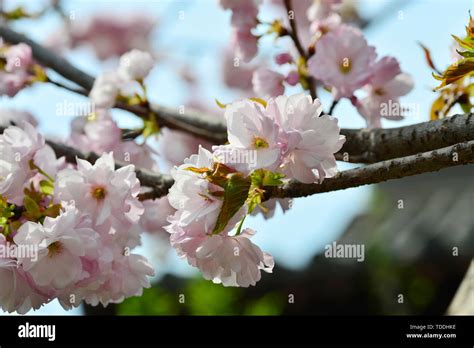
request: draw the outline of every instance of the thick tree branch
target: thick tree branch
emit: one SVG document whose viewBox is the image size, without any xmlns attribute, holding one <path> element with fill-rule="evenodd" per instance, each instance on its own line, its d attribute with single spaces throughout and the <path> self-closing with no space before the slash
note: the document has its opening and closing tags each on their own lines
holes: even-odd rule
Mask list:
<svg viewBox="0 0 474 348">
<path fill-rule="evenodd" d="M 349 156 L 348 162 L 359 163 L 375 163 L 384 160 L 411 155 L 432 150 L 467 141 L 474 140 L 474 114 L 462 114 L 434 121 L 425 122 L 403 127 L 393 128 L 368 130 L 364 129 L 342 129 L 340 133 L 346 135 L 346 142 L 336 158 L 344 160 L 344 152 Z"/>
<path fill-rule="evenodd" d="M 27 37 L 10 29 L 4 25 L 0 25 L 0 36 L 7 42 L 12 44 L 25 43 L 29 45 L 32 49 L 33 55 L 37 61 L 46 66 L 49 67 L 67 79 L 77 84 L 87 90 L 92 88 L 94 81 L 94 77 L 76 68 L 65 59 L 53 53 L 49 50 L 43 47 Z"/>
<path fill-rule="evenodd" d="M 320 184 L 304 184 L 296 182 L 291 182 L 281 187 L 277 187 L 269 193 L 269 197 L 276 198 L 287 198 L 302 197 L 324 192 L 328 192 L 377 183 L 419 174 L 436 171 L 449 167 L 474 163 L 474 141 L 469 141 L 428 152 L 420 153 L 416 155 L 398 158 L 340 172 L 335 177 L 326 179 Z"/>
</svg>

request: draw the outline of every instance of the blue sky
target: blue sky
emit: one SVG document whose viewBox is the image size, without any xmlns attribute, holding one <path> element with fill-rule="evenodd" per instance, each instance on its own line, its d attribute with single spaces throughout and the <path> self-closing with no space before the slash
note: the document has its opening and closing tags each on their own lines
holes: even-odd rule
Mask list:
<svg viewBox="0 0 474 348">
<path fill-rule="evenodd" d="M 220 9 L 215 0 L 184 1 L 111 1 L 74 0 L 65 2 L 65 9 L 75 12 L 77 20 L 87 20 L 91 13 L 106 11 L 125 13 L 133 8 L 151 13 L 159 19 L 159 28 L 154 36 L 153 46 L 157 52 L 171 52 L 170 59 L 159 65 L 147 81 L 153 101 L 171 107 L 179 105 L 185 101 L 182 91 L 184 87 L 175 74 L 176 66 L 186 63 L 201 79 L 200 91 L 203 101 L 214 108 L 214 98 L 225 101 L 231 101 L 236 95 L 224 87 L 219 79 L 220 53 L 228 41 L 230 30 L 228 13 Z M 416 88 L 402 101 L 419 105 L 420 114 L 400 122 L 386 122 L 384 126 L 391 127 L 429 120 L 429 108 L 436 95 L 431 90 L 436 84 L 426 63 L 417 41 L 421 41 L 430 48 L 437 67 L 445 68 L 450 62 L 451 33 L 462 35 L 468 16 L 468 10 L 474 8 L 473 0 L 420 0 L 414 1 L 392 0 L 359 1 L 362 14 L 368 17 L 378 13 L 388 4 L 390 9 L 382 21 L 371 26 L 366 32 L 367 41 L 377 48 L 378 55 L 394 55 L 401 63 L 402 70 L 413 75 Z M 292 209 L 284 215 L 279 210 L 273 219 L 266 221 L 260 217 L 247 219 L 246 224 L 258 231 L 254 241 L 263 249 L 273 254 L 278 263 L 291 268 L 301 267 L 328 243 L 336 239 L 355 215 L 365 210 L 370 197 L 371 187 L 363 187 L 337 192 L 322 194 L 296 200 Z M 55 116 L 55 104 L 66 99 L 81 101 L 81 97 L 74 96 L 53 86 L 39 85 L 22 92 L 12 100 L 0 96 L 0 105 L 29 110 L 39 118 L 41 130 L 49 136 L 68 136 L 70 118 Z M 42 40 L 57 29 L 59 22 L 53 15 L 37 21 L 20 21 L 16 27 L 38 40 Z M 115 65 L 117 61 L 110 61 L 101 66 L 89 49 L 80 49 L 67 55 L 74 64 L 96 76 L 101 70 Z M 338 105 L 335 113 L 342 127 L 353 128 L 365 127 L 365 123 L 348 102 L 344 101 Z M 190 274 L 195 271 L 189 267 L 171 251 L 164 261 L 156 263 L 158 274 L 169 271 L 180 274 Z M 123 112 L 116 112 L 120 125 L 127 126 L 137 124 L 137 120 Z M 58 304 L 52 303 L 34 314 L 56 314 L 63 313 Z M 262 56 L 271 57 L 271 52 L 277 48 L 272 40 L 265 40 L 262 45 Z M 24 3 L 28 9 L 40 8 L 42 1 L 7 1 L 5 5 Z M 150 256 L 152 247 L 144 247 L 142 251 Z M 155 241 L 147 237 L 144 244 L 154 245 Z M 342 162 L 340 169 L 345 169 L 351 166 Z M 327 98 L 323 94 L 322 101 L 328 103 Z M 67 314 L 79 314 L 76 309 Z M 179 13 L 184 14 L 184 19 L 179 18 Z"/>
</svg>

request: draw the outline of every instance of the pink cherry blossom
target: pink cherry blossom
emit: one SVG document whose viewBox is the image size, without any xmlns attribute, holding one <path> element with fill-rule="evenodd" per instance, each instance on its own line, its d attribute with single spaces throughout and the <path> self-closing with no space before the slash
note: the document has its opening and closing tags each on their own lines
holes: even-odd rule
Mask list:
<svg viewBox="0 0 474 348">
<path fill-rule="evenodd" d="M 0 40 L 0 59 L 4 59 L 6 63 L 3 71 L 0 71 L 0 96 L 5 95 L 12 97 L 16 95 L 23 88 L 30 83 L 31 74 L 30 69 L 33 62 L 31 51 L 31 48 L 27 45 L 22 43 L 17 45 L 9 46 L 6 45 Z"/>
<path fill-rule="evenodd" d="M 15 72 L 14 74 L 10 73 L 7 73 L 0 71 L 0 95 L 6 95 L 9 97 L 13 97 L 21 90 L 26 86 L 29 80 L 29 75 L 23 71 Z"/>
<path fill-rule="evenodd" d="M 128 165 L 116 170 L 113 158 L 113 153 L 104 153 L 93 165 L 86 161 L 77 158 L 77 170 L 66 169 L 58 173 L 56 188 L 56 195 L 64 204 L 73 201 L 75 205 L 81 212 L 90 214 L 95 225 L 115 226 L 118 230 L 137 222 L 144 209 L 137 198 L 140 188 L 140 184 L 135 174 L 133 165 Z"/>
<path fill-rule="evenodd" d="M 222 0 L 220 3 L 222 8 L 231 10 L 232 14 L 231 23 L 233 28 L 232 32 L 231 43 L 236 56 L 246 62 L 248 62 L 256 56 L 258 49 L 257 44 L 258 38 L 252 34 L 252 30 L 258 23 L 257 19 L 258 7 L 261 3 L 261 0 L 251 0 L 247 1 L 233 0 Z"/>
<path fill-rule="evenodd" d="M 153 58 L 150 53 L 134 49 L 121 56 L 120 61 L 120 65 L 118 69 L 118 74 L 125 80 L 143 80 L 150 72 L 154 66 L 154 62 Z"/>
<path fill-rule="evenodd" d="M 333 95 L 336 100 L 344 97 L 349 98 L 353 95 L 354 91 L 365 85 L 370 79 L 372 72 L 371 67 L 373 64 L 376 56 L 374 47 L 368 45 L 360 30 L 346 25 L 342 25 L 337 29 L 326 34 L 317 42 L 315 55 L 308 62 L 309 72 L 317 79 L 322 81 L 325 85 L 332 88 Z"/>
<path fill-rule="evenodd" d="M 50 285 L 57 289 L 63 289 L 79 280 L 83 277 L 82 263 L 81 258 L 93 254 L 97 247 L 98 234 L 92 229 L 91 220 L 83 217 L 75 207 L 67 207 L 65 211 L 55 218 L 46 217 L 43 224 L 28 221 L 21 226 L 13 239 L 18 246 L 38 247 L 38 257 L 36 261 L 30 258 L 22 258 L 18 259 L 24 270 L 30 274 L 35 283 L 41 286 Z"/>
<path fill-rule="evenodd" d="M 250 100 L 242 100 L 231 104 L 226 108 L 225 115 L 227 122 L 229 145 L 215 147 L 216 156 L 220 158 L 247 158 L 247 161 L 236 161 L 236 163 L 230 163 L 224 160 L 224 163 L 229 164 L 239 171 L 248 172 L 258 168 L 262 168 L 271 170 L 277 168 L 279 164 L 281 150 L 278 141 L 278 136 L 279 132 L 278 125 L 267 115 L 263 106 Z M 250 161 L 251 157 L 255 157 L 255 161 Z"/>
<path fill-rule="evenodd" d="M 108 14 L 94 16 L 89 22 L 73 21 L 73 25 L 71 33 L 71 43 L 74 48 L 82 44 L 91 44 L 98 58 L 102 60 L 115 56 L 121 55 L 132 49 L 138 49 L 148 51 L 150 50 L 150 41 L 152 32 L 155 27 L 156 21 L 147 15 L 138 13 L 129 13 L 125 14 L 115 13 L 106 13 Z"/>
<path fill-rule="evenodd" d="M 166 228 L 170 234 L 171 245 L 177 250 L 179 256 L 186 259 L 189 264 L 200 269 L 205 279 L 211 280 L 215 283 L 221 283 L 225 286 L 236 286 L 247 287 L 254 284 L 261 279 L 261 270 L 271 273 L 274 265 L 273 258 L 268 254 L 263 252 L 249 240 L 254 233 L 254 231 L 247 229 L 237 236 L 231 236 L 224 234 L 210 235 L 206 234 L 209 230 L 203 222 L 194 222 L 191 224 L 183 226 L 176 222 L 181 220 L 178 213 Z"/>
<path fill-rule="evenodd" d="M 33 62 L 32 52 L 31 47 L 23 43 L 19 43 L 21 44 L 11 46 L 8 48 L 5 54 L 6 61 L 5 70 L 10 73 L 13 73 L 17 71 L 27 71 L 30 67 Z"/>
<path fill-rule="evenodd" d="M 252 76 L 255 70 L 256 70 L 255 66 L 250 66 L 247 64 L 241 64 L 236 58 L 234 52 L 230 49 L 226 49 L 223 54 L 222 67 L 222 74 L 224 83 L 229 87 L 244 90 L 244 91 L 252 89 Z"/>
<path fill-rule="evenodd" d="M 286 53 L 281 53 L 275 56 L 275 61 L 278 65 L 282 65 L 294 62 L 292 56 L 288 53 L 284 52 Z"/>
<path fill-rule="evenodd" d="M 93 87 L 89 95 L 96 108 L 103 108 L 105 109 L 113 107 L 115 104 L 116 99 L 120 92 L 121 86 L 123 82 L 118 74 L 114 71 L 104 73 L 98 76 L 94 83 Z"/>
<path fill-rule="evenodd" d="M 261 4 L 262 0 L 221 0 L 220 3 L 222 8 L 232 10 L 232 15 L 231 22 L 232 26 L 240 29 L 247 28 L 249 29 L 255 27 L 257 23 L 258 6 Z"/>
<path fill-rule="evenodd" d="M 292 72 L 291 70 L 285 78 L 285 82 L 291 86 L 296 86 L 299 82 L 300 80 L 300 76 L 298 72 L 294 70 Z"/>
<path fill-rule="evenodd" d="M 253 89 L 257 96 L 265 98 L 270 97 L 275 97 L 283 94 L 285 89 L 283 85 L 283 81 L 285 80 L 285 76 L 270 69 L 263 67 L 256 70 L 253 75 L 252 81 Z"/>
<path fill-rule="evenodd" d="M 96 117 L 92 120 L 82 117 L 75 118 L 71 123 L 71 127 L 72 131 L 70 136 L 67 140 L 68 144 L 84 152 L 93 152 L 99 154 L 106 152 L 113 152 L 116 160 L 123 163 L 130 163 L 144 169 L 157 170 L 158 168 L 157 164 L 153 158 L 154 150 L 145 143 L 139 146 L 134 140 L 122 141 L 122 132 L 107 110 L 100 109 L 95 112 Z"/>
<path fill-rule="evenodd" d="M 205 238 L 203 242 L 196 251 L 196 260 L 197 266 L 201 271 L 205 279 L 211 280 L 215 283 L 221 283 L 225 286 L 238 286 L 243 287 L 254 286 L 261 278 L 261 270 L 271 274 L 274 266 L 273 256 L 264 252 L 249 240 L 256 233 L 250 229 L 245 229 L 239 236 L 215 235 Z"/>
<path fill-rule="evenodd" d="M 332 11 L 334 11 L 342 2 L 342 0 L 319 0 L 317 1 L 313 1 L 313 4 L 308 8 L 307 12 L 307 16 L 310 21 L 315 21 L 320 20 L 326 18 L 331 15 Z"/>
<path fill-rule="evenodd" d="M 7 127 L 0 136 L 0 193 L 6 197 L 8 201 L 18 205 L 22 204 L 24 194 L 23 190 L 28 180 L 35 174 L 30 168 L 30 161 L 34 162 L 35 154 L 46 145 L 44 139 L 33 126 L 26 122 L 22 122 L 22 127 L 13 126 Z"/>
<path fill-rule="evenodd" d="M 83 117 L 77 117 L 72 122 L 72 132 L 67 142 L 71 145 L 82 151 L 91 151 L 97 153 L 109 152 L 114 150 L 121 141 L 121 130 L 112 118 L 109 113 L 104 110 L 98 110 L 96 113 L 96 118 L 90 121 Z"/>
<path fill-rule="evenodd" d="M 207 181 L 198 174 L 188 170 L 189 167 L 204 168 L 213 168 L 214 157 L 210 152 L 202 147 L 199 147 L 199 151 L 197 155 L 193 155 L 184 161 L 182 165 L 173 169 L 171 173 L 175 181 L 169 192 L 168 197 L 170 205 L 174 208 L 182 211 L 181 219 L 181 223 L 188 224 L 201 218 L 205 219 L 209 225 L 214 225 L 218 214 L 222 204 L 222 200 L 214 194 L 223 190 L 222 188 Z"/>
<path fill-rule="evenodd" d="M 234 29 L 232 32 L 230 41 L 236 56 L 244 62 L 248 62 L 252 60 L 256 55 L 258 51 L 258 38 L 252 34 L 251 29 Z"/>
<path fill-rule="evenodd" d="M 143 288 L 150 288 L 150 282 L 149 277 L 153 276 L 154 272 L 153 268 L 143 256 L 136 254 L 124 255 L 122 250 L 117 250 L 112 253 L 108 253 L 106 258 L 101 261 L 101 266 L 106 269 L 101 269 L 101 273 L 96 281 L 89 284 L 84 289 L 79 288 L 74 292 L 87 303 L 94 306 L 101 304 L 106 307 L 109 303 L 120 303 L 126 298 L 133 296 L 141 296 L 143 292 Z"/>
<path fill-rule="evenodd" d="M 15 259 L 0 257 L 0 308 L 4 311 L 11 313 L 16 312 L 20 314 L 25 314 L 30 310 L 39 308 L 49 300 L 46 297 L 36 292 L 34 288 L 30 284 L 24 272 Z M 0 233 L 0 246 L 5 248 L 8 247 L 5 236 Z"/>
<path fill-rule="evenodd" d="M 321 116 L 322 106 L 318 99 L 313 101 L 311 97 L 303 94 L 297 94 L 289 97 L 281 96 L 268 102 L 268 111 L 274 118 L 281 128 L 280 141 L 283 152 L 283 161 L 280 168 L 289 178 L 293 178 L 304 183 L 311 183 L 337 174 L 337 167 L 334 155 L 342 146 L 346 138 L 340 134 L 340 129 L 337 124 L 337 119 L 327 115 Z"/>
<path fill-rule="evenodd" d="M 399 64 L 395 58 L 391 57 L 383 57 L 373 66 L 373 74 L 368 85 L 366 87 L 366 91 L 368 92 L 368 96 L 362 99 L 358 100 L 356 105 L 359 112 L 366 120 L 368 127 L 381 127 L 381 117 L 394 120 L 398 120 L 404 117 L 399 112 L 403 108 L 399 107 L 395 111 L 388 107 L 389 102 L 395 104 L 399 104 L 399 97 L 407 94 L 413 87 L 413 82 L 409 74 L 401 73 Z M 386 115 L 382 111 L 383 106 L 387 109 Z"/>
<path fill-rule="evenodd" d="M 335 13 L 331 13 L 329 16 L 313 21 L 311 25 L 311 32 L 319 35 L 320 36 L 332 31 L 336 30 L 341 24 L 342 22 L 341 16 Z"/>
</svg>

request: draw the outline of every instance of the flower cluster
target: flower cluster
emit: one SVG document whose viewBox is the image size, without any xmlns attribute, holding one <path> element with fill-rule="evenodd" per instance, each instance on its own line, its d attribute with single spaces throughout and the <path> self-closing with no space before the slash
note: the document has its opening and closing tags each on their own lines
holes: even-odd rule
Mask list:
<svg viewBox="0 0 474 348">
<path fill-rule="evenodd" d="M 34 65 L 31 48 L 27 45 L 23 43 L 11 46 L 4 44 L 0 37 L 0 96 L 5 95 L 12 97 L 14 96 L 22 89 L 32 81 L 34 74 L 32 70 Z"/>
<path fill-rule="evenodd" d="M 381 107 L 385 102 L 398 103 L 398 98 L 408 93 L 412 89 L 413 84 L 410 76 L 401 72 L 399 64 L 394 57 L 384 57 L 377 61 L 374 47 L 368 45 L 362 33 L 359 29 L 345 25 L 340 26 L 324 35 L 316 44 L 316 53 L 308 62 L 310 73 L 325 85 L 331 89 L 334 99 L 349 98 L 357 108 L 360 113 L 366 120 L 369 127 L 380 127 Z M 361 100 L 355 97 L 354 93 L 360 88 L 365 88 L 368 96 Z M 397 114 L 388 113 L 386 118 L 399 119 L 403 116 L 398 112 Z"/>
<path fill-rule="evenodd" d="M 274 60 L 283 72 L 267 67 L 260 67 L 253 72 L 252 85 L 256 96 L 263 98 L 274 97 L 284 94 L 286 86 L 293 86 L 300 83 L 304 89 L 315 90 L 319 85 L 331 91 L 335 102 L 343 98 L 349 99 L 366 122 L 368 127 L 381 127 L 381 119 L 402 120 L 404 108 L 399 105 L 399 98 L 407 94 L 413 87 L 412 79 L 408 74 L 402 73 L 398 61 L 392 57 L 383 57 L 377 60 L 377 55 L 374 47 L 368 44 L 361 30 L 354 26 L 346 24 L 339 11 L 343 5 L 342 0 L 321 0 L 317 1 L 293 1 L 292 12 L 280 19 L 266 24 L 270 27 L 265 34 L 275 34 L 279 37 L 288 37 L 293 30 L 289 22 L 291 20 L 296 22 L 297 33 L 291 37 L 298 49 L 292 47 L 287 51 L 278 53 Z M 234 28 L 244 25 L 256 24 L 257 9 L 258 2 L 236 1 L 221 1 L 221 6 L 232 11 L 232 24 Z M 241 35 L 237 47 L 248 47 L 245 63 L 257 54 L 256 36 Z M 283 0 L 273 0 L 273 4 L 286 10 Z M 365 91 L 365 96 L 360 99 L 358 91 Z M 238 69 L 245 72 L 245 66 Z M 247 14 L 244 18 L 243 13 Z"/>
<path fill-rule="evenodd" d="M 113 152 L 116 160 L 121 162 L 132 163 L 142 168 L 156 170 L 157 166 L 152 156 L 154 152 L 145 142 L 140 145 L 132 139 L 126 141 L 122 141 L 122 132 L 108 110 L 115 105 L 117 98 L 122 98 L 131 104 L 136 103 L 146 103 L 146 90 L 143 83 L 144 78 L 148 75 L 154 65 L 153 58 L 149 53 L 137 50 L 133 50 L 121 56 L 119 66 L 116 70 L 103 73 L 96 79 L 90 94 L 90 99 L 94 106 L 94 113 L 88 117 L 76 117 L 72 122 L 72 131 L 68 143 L 82 151 L 98 153 Z M 130 89 L 137 85 L 142 87 L 142 96 Z M 129 97 L 125 97 L 128 93 Z"/>
<path fill-rule="evenodd" d="M 258 0 L 241 1 L 239 0 L 220 0 L 220 4 L 222 8 L 232 10 L 232 16 L 231 21 L 233 29 L 231 40 L 235 56 L 247 62 L 254 58 L 258 50 L 258 37 L 252 33 L 252 29 L 256 27 L 258 23 L 257 16 L 258 12 L 258 8 L 262 1 Z"/>
<path fill-rule="evenodd" d="M 70 17 L 64 29 L 55 31 L 53 35 L 49 36 L 47 40 L 46 45 L 57 51 L 67 47 L 74 48 L 81 46 L 85 44 L 89 44 L 99 59 L 104 60 L 121 55 L 133 49 L 137 49 L 147 51 L 151 51 L 150 42 L 151 35 L 156 25 L 156 21 L 148 15 L 141 13 L 112 13 L 108 12 L 105 14 L 101 14 L 93 16 L 87 21 L 77 21 Z"/>
<path fill-rule="evenodd" d="M 214 146 L 212 153 L 202 148 L 172 172 L 175 183 L 170 190 L 168 197 L 171 205 L 178 211 L 169 219 L 170 224 L 166 228 L 171 235 L 171 243 L 181 257 L 186 258 L 189 264 L 200 269 L 206 279 L 228 286 L 244 286 L 254 285 L 261 277 L 260 270 L 271 272 L 274 260 L 250 241 L 254 231 L 242 228 L 244 217 L 258 206 L 265 211 L 263 203 L 265 191 L 268 187 L 281 184 L 283 177 L 307 183 L 319 182 L 336 174 L 337 168 L 334 153 L 340 150 L 345 140 L 340 131 L 336 119 L 328 115 L 321 115 L 322 109 L 320 102 L 304 94 L 298 94 L 289 97 L 281 96 L 267 102 L 248 100 L 238 101 L 226 107 L 225 115 L 227 121 L 229 145 Z M 229 234 L 236 227 L 235 235 Z"/>
<path fill-rule="evenodd" d="M 150 53 L 134 49 L 121 56 L 119 66 L 116 70 L 103 73 L 95 80 L 94 85 L 89 95 L 96 108 L 101 109 L 107 109 L 114 106 L 118 97 L 130 95 L 137 96 L 136 92 L 130 89 L 134 81 L 139 83 L 144 90 L 143 82 L 144 78 L 148 75 L 154 66 L 154 60 Z M 138 102 L 144 102 L 141 98 Z"/>
<path fill-rule="evenodd" d="M 77 306 L 83 301 L 92 305 L 121 302 L 124 298 L 141 294 L 143 288 L 149 286 L 149 277 L 154 275 L 153 269 L 144 257 L 130 251 L 140 243 L 140 231 L 133 228 L 138 222 L 145 209 L 137 198 L 140 187 L 132 164 L 116 170 L 112 153 L 105 153 L 93 164 L 77 158 L 77 166 L 66 165 L 63 158 L 57 159 L 51 148 L 45 144 L 44 138 L 28 123 L 24 122 L 21 127 L 13 126 L 6 128 L 0 138 L 0 251 L 0 305 L 3 311 L 25 313 L 32 308 L 36 308 L 57 298 L 65 309 Z M 13 249 L 15 253 L 4 253 Z"/>
</svg>

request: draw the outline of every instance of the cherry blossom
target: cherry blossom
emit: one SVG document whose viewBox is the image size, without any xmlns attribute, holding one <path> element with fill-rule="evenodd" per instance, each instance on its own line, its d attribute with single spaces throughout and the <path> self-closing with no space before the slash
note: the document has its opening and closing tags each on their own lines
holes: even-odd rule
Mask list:
<svg viewBox="0 0 474 348">
<path fill-rule="evenodd" d="M 154 60 L 150 53 L 134 49 L 121 56 L 120 61 L 120 65 L 118 69 L 118 74 L 125 80 L 143 80 L 150 72 L 154 65 Z"/>
<path fill-rule="evenodd" d="M 357 108 L 359 112 L 366 120 L 369 127 L 381 127 L 381 117 L 394 120 L 403 118 L 400 112 L 402 107 L 394 109 L 388 107 L 388 103 L 398 104 L 398 98 L 409 93 L 413 86 L 413 82 L 410 75 L 401 72 L 399 64 L 395 58 L 391 57 L 383 57 L 373 66 L 373 74 L 368 85 L 366 86 L 366 90 L 369 96 L 357 101 Z M 382 109 L 383 105 L 387 109 L 385 115 Z"/>
<path fill-rule="evenodd" d="M 170 188 L 168 196 L 169 202 L 174 209 L 182 210 L 181 221 L 184 225 L 203 217 L 209 224 L 214 224 L 223 201 L 215 194 L 222 191 L 222 188 L 206 180 L 200 175 L 189 170 L 190 167 L 201 168 L 213 168 L 214 156 L 207 150 L 199 146 L 199 151 L 197 155 L 193 155 L 189 158 L 185 160 L 183 164 L 172 171 L 172 175 L 175 181 L 174 185 Z"/>
<path fill-rule="evenodd" d="M 78 210 L 74 207 L 67 207 L 63 213 L 55 218 L 46 217 L 43 224 L 31 222 L 27 222 L 20 227 L 14 238 L 15 243 L 19 246 L 25 245 L 38 247 L 38 257 L 35 261 L 30 258 L 18 258 L 19 262 L 23 268 L 32 278 L 35 283 L 40 286 L 51 286 L 57 289 L 63 289 L 81 279 L 83 273 L 82 258 L 94 253 L 97 248 L 98 233 L 93 230 L 90 219 L 81 216 Z"/>
<path fill-rule="evenodd" d="M 11 313 L 15 311 L 20 314 L 26 314 L 29 310 L 40 308 L 48 299 L 44 296 L 36 292 L 29 282 L 26 275 L 15 259 L 0 257 L 0 308 L 5 311 Z M 0 245 L 4 247 L 8 246 L 5 236 L 0 233 Z"/>
<path fill-rule="evenodd" d="M 242 59 L 243 62 L 249 62 L 254 58 L 258 51 L 258 38 L 252 34 L 251 29 L 245 28 L 243 29 L 233 29 L 231 36 L 231 46 L 233 47 L 236 57 Z"/>
<path fill-rule="evenodd" d="M 21 204 L 24 196 L 23 190 L 26 185 L 28 180 L 35 174 L 30 168 L 30 161 L 34 162 L 35 156 L 39 150 L 43 148 L 45 144 L 44 139 L 36 130 L 33 126 L 23 121 L 22 128 L 15 126 L 8 127 L 0 136 L 0 194 L 8 198 L 9 201 L 16 204 Z"/>
<path fill-rule="evenodd" d="M 124 227 L 136 223 L 143 212 L 143 207 L 136 197 L 139 192 L 140 184 L 135 174 L 133 165 L 128 165 L 117 170 L 116 171 L 112 153 L 104 153 L 93 165 L 86 161 L 77 158 L 77 170 L 66 169 L 58 173 L 56 189 L 57 196 L 62 202 L 66 203 L 73 201 L 78 209 L 84 213 L 90 214 L 95 225 L 110 225 Z"/>
<path fill-rule="evenodd" d="M 256 95 L 263 97 L 273 97 L 278 96 L 283 94 L 285 89 L 283 83 L 284 79 L 285 79 L 284 75 L 267 68 L 260 68 L 254 72 L 252 80 L 253 88 Z"/>
<path fill-rule="evenodd" d="M 321 103 L 317 100 L 313 101 L 311 97 L 303 94 L 299 94 L 288 97 L 281 96 L 269 101 L 268 106 L 269 112 L 273 114 L 281 128 L 280 136 L 283 152 L 283 161 L 281 167 L 282 172 L 293 178 L 305 183 L 311 183 L 335 175 L 337 171 L 337 167 L 334 155 L 342 146 L 345 141 L 345 137 L 339 134 L 340 130 L 337 124 L 337 119 L 327 115 L 321 115 L 322 109 Z"/>
<path fill-rule="evenodd" d="M 257 45 L 258 37 L 252 34 L 252 30 L 258 23 L 257 18 L 258 8 L 261 3 L 261 0 L 240 1 L 241 0 L 221 0 L 220 3 L 222 8 L 231 10 L 232 14 L 231 23 L 233 28 L 231 42 L 236 56 L 246 62 L 248 62 L 256 56 L 258 49 Z"/>
<path fill-rule="evenodd" d="M 211 280 L 215 283 L 221 283 L 225 286 L 236 286 L 247 287 L 256 283 L 261 277 L 261 270 L 271 273 L 274 265 L 273 258 L 268 254 L 263 252 L 249 240 L 255 231 L 247 229 L 237 236 L 230 236 L 225 233 L 210 235 L 206 233 L 211 230 L 203 220 L 195 221 L 182 227 L 180 213 L 178 211 L 170 221 L 172 223 L 166 228 L 170 234 L 171 245 L 176 249 L 179 256 L 186 259 L 189 264 L 200 269 L 205 279 Z"/>
<path fill-rule="evenodd" d="M 116 99 L 120 92 L 120 88 L 122 81 L 119 75 L 115 72 L 107 72 L 98 76 L 94 83 L 93 87 L 89 95 L 91 100 L 97 108 L 103 108 L 105 109 L 113 107 L 115 105 Z"/>
<path fill-rule="evenodd" d="M 257 168 L 274 169 L 279 165 L 280 155 L 280 148 L 278 142 L 278 125 L 265 113 L 265 109 L 261 104 L 248 100 L 241 100 L 226 107 L 225 115 L 227 122 L 229 145 L 225 145 L 214 148 L 218 157 L 222 158 L 231 155 L 228 157 L 244 158 L 247 153 L 249 156 L 255 154 L 256 159 L 253 164 L 250 160 L 233 163 L 231 164 L 240 171 L 248 172 Z M 233 155 L 232 152 L 238 152 Z"/>
<path fill-rule="evenodd" d="M 6 95 L 10 97 L 14 96 L 22 89 L 29 84 L 32 76 L 31 71 L 30 72 L 33 62 L 31 49 L 28 45 L 21 43 L 17 45 L 7 46 L 0 40 L 0 59 L 5 60 L 5 65 L 0 72 L 0 95 Z"/>
<path fill-rule="evenodd" d="M 371 67 L 373 64 L 376 56 L 374 47 L 368 45 L 360 30 L 346 25 L 342 25 L 337 29 L 326 34 L 316 43 L 316 54 L 309 60 L 308 64 L 310 73 L 316 78 L 321 81 L 327 86 L 332 88 L 333 95 L 336 100 L 343 97 L 350 98 L 356 90 L 368 83 L 372 73 Z"/>
<path fill-rule="evenodd" d="M 71 44 L 73 48 L 85 43 L 91 44 L 98 58 L 102 60 L 115 56 L 119 56 L 134 48 L 147 51 L 150 50 L 149 40 L 156 23 L 154 19 L 144 14 L 136 13 L 121 14 L 107 13 L 108 14 L 99 15 L 92 17 L 90 21 L 85 23 L 81 21 L 73 21 L 73 25 L 71 31 Z"/>
</svg>

